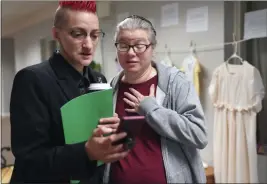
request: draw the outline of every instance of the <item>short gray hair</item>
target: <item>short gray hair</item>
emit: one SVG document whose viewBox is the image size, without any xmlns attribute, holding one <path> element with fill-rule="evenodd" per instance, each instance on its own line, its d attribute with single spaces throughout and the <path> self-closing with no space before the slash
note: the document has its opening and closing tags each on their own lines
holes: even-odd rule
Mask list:
<svg viewBox="0 0 267 184">
<path fill-rule="evenodd" d="M 154 48 L 155 47 L 157 43 L 156 36 L 156 32 L 151 22 L 143 17 L 136 15 L 132 15 L 119 23 L 116 28 L 115 34 L 114 38 L 116 42 L 118 38 L 118 36 L 120 31 L 124 29 L 131 29 L 129 30 L 136 29 L 140 29 L 147 30 L 149 35 L 149 39 Z"/>
</svg>

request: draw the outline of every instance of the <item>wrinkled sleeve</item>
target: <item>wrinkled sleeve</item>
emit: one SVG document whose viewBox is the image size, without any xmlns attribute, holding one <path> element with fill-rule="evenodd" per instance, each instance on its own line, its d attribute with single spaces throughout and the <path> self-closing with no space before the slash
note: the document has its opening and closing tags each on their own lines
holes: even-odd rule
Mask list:
<svg viewBox="0 0 267 184">
<path fill-rule="evenodd" d="M 261 76 L 259 71 L 256 67 L 255 69 L 254 67 L 253 78 L 250 83 L 250 89 L 252 89 L 251 104 L 253 104 L 253 107 L 254 109 L 257 113 L 261 111 L 262 109 L 262 101 L 265 95 L 265 90 Z"/>
<path fill-rule="evenodd" d="M 207 130 L 205 124 L 205 120 L 204 113 L 197 94 L 191 82 L 180 79 L 178 77 L 175 79 L 180 81 L 175 85 L 172 86 L 173 95 L 169 95 L 170 103 L 173 103 L 173 109 L 166 108 L 158 104 L 155 97 L 148 97 L 141 101 L 140 106 L 140 112 L 138 113 L 145 115 L 146 119 L 148 123 L 158 134 L 162 136 L 178 142 L 182 144 L 201 149 L 205 148 L 208 142 L 207 137 Z"/>
<path fill-rule="evenodd" d="M 214 72 L 213 72 L 210 84 L 208 88 L 208 92 L 211 100 L 213 104 L 216 103 L 218 96 L 218 71 L 216 68 Z"/>
</svg>

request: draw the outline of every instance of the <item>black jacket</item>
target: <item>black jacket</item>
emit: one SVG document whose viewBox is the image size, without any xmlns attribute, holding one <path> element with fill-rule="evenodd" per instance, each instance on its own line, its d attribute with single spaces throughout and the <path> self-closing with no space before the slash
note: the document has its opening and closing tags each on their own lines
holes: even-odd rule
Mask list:
<svg viewBox="0 0 267 184">
<path fill-rule="evenodd" d="M 87 181 L 94 173 L 96 169 L 96 162 L 89 160 L 85 150 L 85 142 L 72 145 L 65 145 L 60 109 L 65 103 L 80 95 L 80 91 L 78 87 L 82 75 L 69 65 L 59 53 L 54 53 L 52 57 L 47 61 L 23 69 L 16 74 L 13 85 L 11 96 L 10 110 L 11 126 L 11 143 L 12 151 L 15 157 L 14 169 L 11 180 L 11 183 L 17 182 L 22 183 L 28 182 L 35 183 L 66 183 L 71 180 L 83 180 Z M 101 81 L 107 83 L 106 78 L 101 74 L 88 68 L 88 79 L 92 83 Z"/>
</svg>

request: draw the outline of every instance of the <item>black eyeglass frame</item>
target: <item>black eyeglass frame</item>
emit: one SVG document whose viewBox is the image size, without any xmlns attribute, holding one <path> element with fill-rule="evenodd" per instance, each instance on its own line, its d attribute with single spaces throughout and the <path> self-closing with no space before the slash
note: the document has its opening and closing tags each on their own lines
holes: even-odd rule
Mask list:
<svg viewBox="0 0 267 184">
<path fill-rule="evenodd" d="M 126 52 L 124 53 L 130 52 L 128 51 L 132 48 L 135 53 L 139 54 L 143 53 L 152 45 L 154 45 L 152 43 L 148 44 L 140 44 L 130 45 L 123 43 L 116 42 L 115 44 L 114 44 L 118 51 L 121 52 Z M 141 52 L 136 52 L 135 47 L 136 46 L 138 45 L 142 45 L 145 46 L 145 50 Z M 120 44 L 124 44 L 128 46 L 127 50 L 123 51 L 118 49 L 118 45 Z"/>
<path fill-rule="evenodd" d="M 91 34 L 93 33 L 87 33 L 89 32 L 83 31 L 83 33 L 82 38 L 77 38 L 74 34 L 74 30 L 65 30 L 70 36 L 74 38 L 79 40 L 83 40 L 87 38 L 89 36 L 92 40 Z M 99 34 L 98 40 L 99 39 L 103 39 L 105 36 L 105 32 L 101 29 L 96 32 Z"/>
</svg>

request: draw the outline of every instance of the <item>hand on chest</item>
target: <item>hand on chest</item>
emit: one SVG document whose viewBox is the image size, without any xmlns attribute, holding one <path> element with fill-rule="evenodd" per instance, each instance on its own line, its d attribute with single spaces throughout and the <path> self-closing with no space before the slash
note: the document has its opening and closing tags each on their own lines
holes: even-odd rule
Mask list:
<svg viewBox="0 0 267 184">
<path fill-rule="evenodd" d="M 136 115 L 141 101 L 148 96 L 155 96 L 156 92 L 156 87 L 157 83 L 153 77 L 152 79 L 140 84 L 131 84 L 123 83 L 121 82 L 119 87 L 117 99 L 116 112 L 119 116 L 130 115 Z"/>
</svg>

